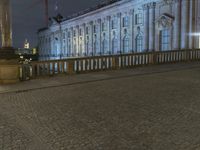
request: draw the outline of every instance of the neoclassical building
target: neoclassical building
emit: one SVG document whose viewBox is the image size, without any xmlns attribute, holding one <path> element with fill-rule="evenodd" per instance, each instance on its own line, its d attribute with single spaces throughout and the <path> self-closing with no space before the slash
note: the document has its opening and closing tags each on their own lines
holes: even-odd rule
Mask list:
<svg viewBox="0 0 200 150">
<path fill-rule="evenodd" d="M 165 51 L 169 50 L 192 49 L 200 48 L 200 0 L 115 0 L 97 7 L 93 9 L 82 12 L 65 19 L 59 22 L 55 21 L 47 28 L 39 30 L 38 34 L 39 40 L 39 54 L 41 59 L 57 59 L 71 57 L 77 57 L 129 53 L 136 53 L 150 51 Z"/>
</svg>

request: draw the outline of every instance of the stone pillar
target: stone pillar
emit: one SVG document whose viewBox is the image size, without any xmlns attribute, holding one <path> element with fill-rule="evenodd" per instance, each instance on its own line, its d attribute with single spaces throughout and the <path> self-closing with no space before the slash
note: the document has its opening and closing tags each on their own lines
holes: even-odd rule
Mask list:
<svg viewBox="0 0 200 150">
<path fill-rule="evenodd" d="M 180 49 L 180 39 L 181 27 L 180 29 L 181 25 L 181 4 L 180 0 L 176 0 L 175 3 L 175 16 L 174 27 L 173 42 L 173 49 L 176 50 Z"/>
<path fill-rule="evenodd" d="M 132 53 L 134 50 L 134 11 L 132 8 L 129 13 L 130 17 L 130 49 Z"/>
<path fill-rule="evenodd" d="M 99 41 L 99 51 L 98 55 L 101 53 L 102 49 L 101 50 L 102 46 L 102 35 L 101 37 L 102 33 L 102 26 L 101 19 L 98 19 L 99 29 L 99 39 L 98 37 Z"/>
<path fill-rule="evenodd" d="M 149 47 L 150 48 L 146 48 L 150 51 L 154 51 L 155 49 L 155 10 L 156 4 L 157 3 L 153 2 L 149 4 L 149 45 L 148 43 Z"/>
<path fill-rule="evenodd" d="M 194 44 L 194 36 L 192 35 L 195 31 L 195 0 L 191 0 L 193 1 L 190 1 L 190 5 L 189 12 L 190 13 L 189 16 L 189 36 L 190 34 L 189 39 L 189 49 L 193 49 L 195 47 Z"/>
<path fill-rule="evenodd" d="M 90 29 L 91 33 L 90 31 L 91 43 L 91 48 L 89 54 L 90 52 L 89 56 L 90 55 L 92 54 L 92 56 L 94 52 L 93 49 L 94 51 L 93 45 L 94 41 L 93 43 L 94 39 L 92 38 L 94 38 L 93 34 L 94 36 L 93 31 L 93 21 L 92 21 L 88 24 L 90 24 L 90 27 L 91 31 Z"/>
<path fill-rule="evenodd" d="M 1 27 L 1 31 L 2 45 L 3 48 L 7 48 L 12 47 L 12 30 L 11 15 L 10 4 L 10 0 L 1 0 L 0 3 L 0 7 L 1 13 L 0 11 L 1 17 L 0 23 Z"/>
<path fill-rule="evenodd" d="M 83 26 L 83 48 L 82 55 L 85 55 L 86 51 L 86 24 L 84 22 L 82 26 Z"/>
<path fill-rule="evenodd" d="M 198 0 L 194 0 L 195 12 L 195 20 L 194 18 L 195 25 L 195 30 L 194 28 L 195 33 L 199 33 L 200 31 L 200 17 L 199 19 L 200 15 L 199 17 L 200 13 L 200 1 Z M 194 39 L 195 43 L 195 48 L 198 49 L 200 48 L 200 35 L 194 37 L 196 38 Z"/>
<path fill-rule="evenodd" d="M 73 40 L 74 42 L 73 31 L 73 27 L 71 27 L 70 31 L 71 29 L 71 54 L 73 57 L 75 52 L 74 51 L 74 45 L 72 44 L 74 44 Z"/>
<path fill-rule="evenodd" d="M 76 39 L 76 43 L 77 47 L 76 45 L 77 49 L 77 56 L 80 56 L 80 44 L 79 46 L 80 42 L 79 37 L 80 37 L 79 32 L 79 26 L 77 24 L 76 29 L 77 35 L 76 33 L 77 37 Z"/>
<path fill-rule="evenodd" d="M 111 38 L 111 16 L 107 16 L 107 20 L 108 28 L 107 33 L 108 31 L 108 51 L 110 54 L 111 50 L 111 43 L 112 45 Z"/>
<path fill-rule="evenodd" d="M 144 36 L 143 45 L 144 51 L 148 51 L 149 49 L 149 44 L 148 46 L 149 42 L 149 8 L 148 4 L 144 4 L 146 5 L 143 5 L 144 15 Z"/>
<path fill-rule="evenodd" d="M 187 0 L 182 0 L 182 4 L 181 17 L 181 30 L 182 28 L 181 33 L 181 49 L 187 49 L 189 45 L 188 46 L 189 42 L 189 34 L 188 36 L 189 32 L 189 1 Z"/>
<path fill-rule="evenodd" d="M 117 14 L 118 18 L 119 22 L 118 20 L 119 24 L 118 22 L 119 26 L 118 28 L 119 32 L 118 31 L 119 35 L 119 39 L 118 37 L 119 41 L 118 45 L 119 43 L 118 48 L 119 49 L 118 52 L 119 50 L 121 54 L 122 50 L 122 15 L 123 14 L 119 13 Z"/>
<path fill-rule="evenodd" d="M 69 48 L 68 41 L 69 43 L 68 38 L 68 29 L 66 29 L 65 32 L 65 40 L 66 44 L 65 42 L 66 46 L 66 56 L 70 55 L 69 54 L 68 51 L 69 53 Z"/>
</svg>

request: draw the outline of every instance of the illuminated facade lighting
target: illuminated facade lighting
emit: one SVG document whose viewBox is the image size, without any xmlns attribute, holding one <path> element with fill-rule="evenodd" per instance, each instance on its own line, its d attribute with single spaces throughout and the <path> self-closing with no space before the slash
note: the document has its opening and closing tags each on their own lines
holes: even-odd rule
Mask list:
<svg viewBox="0 0 200 150">
<path fill-rule="evenodd" d="M 200 0 L 117 0 L 112 3 L 108 3 L 108 5 L 101 5 L 104 7 L 98 7 L 89 11 L 81 12 L 61 21 L 62 22 L 53 21 L 49 28 L 43 30 L 39 30 L 38 34 L 39 40 L 39 54 L 41 59 L 57 59 L 71 57 L 78 57 L 115 54 L 130 53 L 135 53 L 151 51 L 163 51 L 200 48 L 200 12 L 198 8 L 200 7 Z"/>
</svg>

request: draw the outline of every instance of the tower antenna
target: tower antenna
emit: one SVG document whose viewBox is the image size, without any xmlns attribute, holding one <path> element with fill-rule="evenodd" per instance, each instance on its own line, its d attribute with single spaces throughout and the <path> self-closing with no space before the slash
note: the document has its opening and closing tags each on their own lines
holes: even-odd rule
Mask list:
<svg viewBox="0 0 200 150">
<path fill-rule="evenodd" d="M 45 0 L 45 18 L 46 26 L 48 26 L 49 14 L 48 0 Z"/>
</svg>

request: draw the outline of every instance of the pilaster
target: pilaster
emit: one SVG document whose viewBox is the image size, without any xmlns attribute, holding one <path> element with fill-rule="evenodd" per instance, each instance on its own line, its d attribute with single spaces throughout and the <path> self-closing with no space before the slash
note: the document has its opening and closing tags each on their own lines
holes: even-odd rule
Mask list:
<svg viewBox="0 0 200 150">
<path fill-rule="evenodd" d="M 175 3 L 175 15 L 174 28 L 173 45 L 173 49 L 176 50 L 180 49 L 180 37 L 181 27 L 180 29 L 181 25 L 181 2 L 180 0 L 176 0 Z"/>
<path fill-rule="evenodd" d="M 134 9 L 131 9 L 129 13 L 130 17 L 130 51 L 133 52 L 134 50 L 134 40 L 135 42 L 134 37 Z"/>
<path fill-rule="evenodd" d="M 189 34 L 188 36 L 189 30 L 189 1 L 187 0 L 182 0 L 182 4 L 181 8 L 182 6 L 181 14 L 182 12 L 181 17 L 181 30 L 182 28 L 181 33 L 181 49 L 187 49 L 189 45 Z"/>
<path fill-rule="evenodd" d="M 119 42 L 117 43 L 119 43 L 118 47 L 121 54 L 123 48 L 122 47 L 122 14 L 120 13 L 117 14 L 118 20 L 119 24 L 118 22 L 119 26 L 118 28 L 119 34 L 119 39 L 118 37 Z"/>
<path fill-rule="evenodd" d="M 149 48 L 146 48 L 150 51 L 154 51 L 155 49 L 155 10 L 156 4 L 154 1 L 153 3 L 149 3 L 148 7 L 149 5 L 149 44 L 148 42 Z"/>
<path fill-rule="evenodd" d="M 144 16 L 144 38 L 143 43 L 144 51 L 148 51 L 149 49 L 149 45 L 148 47 L 149 41 L 149 5 L 148 4 L 144 4 L 143 6 Z"/>
<path fill-rule="evenodd" d="M 112 44 L 111 39 L 111 16 L 107 16 L 106 19 L 107 19 L 108 31 L 107 29 L 108 35 L 108 51 L 110 54 L 111 50 L 111 42 Z"/>
</svg>

